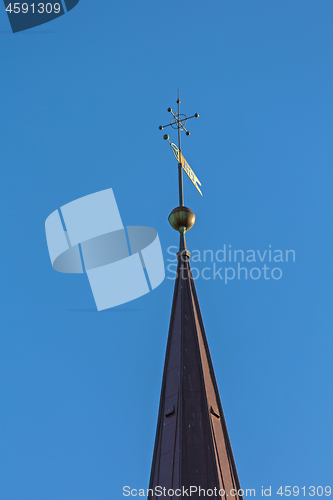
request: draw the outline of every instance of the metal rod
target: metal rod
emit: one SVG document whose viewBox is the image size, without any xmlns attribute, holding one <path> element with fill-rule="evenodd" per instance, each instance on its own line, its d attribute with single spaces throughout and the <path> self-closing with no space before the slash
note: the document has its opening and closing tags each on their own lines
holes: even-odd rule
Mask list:
<svg viewBox="0 0 333 500">
<path fill-rule="evenodd" d="M 179 159 L 178 168 L 179 188 L 179 204 L 180 206 L 184 206 L 184 201 L 183 180 L 183 174 L 182 163 L 181 142 L 181 129 L 178 123 L 178 139 Z M 177 101 L 178 107 L 178 119 L 180 115 L 180 108 L 179 89 L 178 92 L 178 97 Z"/>
<path fill-rule="evenodd" d="M 183 182 L 183 174 L 182 163 L 178 163 L 178 169 L 179 187 L 179 206 L 184 206 L 184 201 Z"/>
</svg>

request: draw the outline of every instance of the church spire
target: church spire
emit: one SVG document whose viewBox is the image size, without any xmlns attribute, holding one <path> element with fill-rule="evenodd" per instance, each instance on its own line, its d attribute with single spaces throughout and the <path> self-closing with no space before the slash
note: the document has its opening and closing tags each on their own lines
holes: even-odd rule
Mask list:
<svg viewBox="0 0 333 500">
<path fill-rule="evenodd" d="M 180 114 L 178 94 L 178 113 L 174 114 L 170 125 L 178 128 L 179 148 L 170 143 L 178 162 L 179 176 L 179 206 L 173 210 L 169 216 L 169 221 L 172 227 L 180 232 L 180 247 L 177 255 L 178 261 L 162 385 L 157 427 L 150 481 L 148 499 L 166 498 L 170 499 L 185 498 L 191 493 L 191 498 L 196 499 L 206 496 L 215 499 L 232 496 L 237 500 L 243 499 L 238 493 L 240 486 L 219 394 L 195 287 L 190 267 L 190 254 L 186 248 L 185 233 L 194 225 L 195 217 L 192 211 L 184 206 L 182 172 L 183 168 L 201 194 L 200 183 L 182 155 L 180 145 L 180 133 L 182 129 L 189 135 L 185 127 L 187 117 Z M 206 492 L 200 494 L 200 488 Z M 170 136 L 163 136 L 168 141 Z"/>
</svg>

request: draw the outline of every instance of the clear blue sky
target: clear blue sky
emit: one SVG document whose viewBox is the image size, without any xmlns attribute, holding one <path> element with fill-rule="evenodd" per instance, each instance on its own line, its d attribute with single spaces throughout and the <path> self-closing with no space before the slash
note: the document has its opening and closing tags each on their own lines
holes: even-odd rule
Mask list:
<svg viewBox="0 0 333 500">
<path fill-rule="evenodd" d="M 167 107 L 174 106 L 179 87 L 184 113 L 201 115 L 188 126 L 193 135 L 183 138 L 184 155 L 202 183 L 203 199 L 186 178 L 185 202 L 197 214 L 197 223 L 187 237 L 189 250 L 245 249 L 294 249 L 296 262 L 281 263 L 281 280 L 199 280 L 196 284 L 241 484 L 245 488 L 273 487 L 273 495 L 279 486 L 333 486 L 332 320 L 333 46 L 333 3 L 329 0 L 120 1 L 81 0 L 71 12 L 48 24 L 13 35 L 4 8 L 0 9 L 1 119 L 2 285 L 0 351 L 0 500 L 121 500 L 123 485 L 144 489 L 148 486 L 174 281 L 167 279 L 155 291 L 131 303 L 98 314 L 86 277 L 56 273 L 51 267 L 44 234 L 44 221 L 53 210 L 82 196 L 112 187 L 125 225 L 145 225 L 157 228 L 166 259 L 168 246 L 178 244 L 177 234 L 168 226 L 167 215 L 177 204 L 177 165 L 157 126 L 168 121 Z"/>
</svg>

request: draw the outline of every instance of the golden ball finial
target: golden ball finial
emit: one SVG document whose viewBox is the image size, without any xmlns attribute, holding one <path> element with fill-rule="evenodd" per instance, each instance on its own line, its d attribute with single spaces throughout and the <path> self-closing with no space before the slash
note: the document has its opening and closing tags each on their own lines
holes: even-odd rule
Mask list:
<svg viewBox="0 0 333 500">
<path fill-rule="evenodd" d="M 168 218 L 168 220 L 172 228 L 182 233 L 192 228 L 194 224 L 196 219 L 194 213 L 188 208 L 184 206 L 179 206 L 172 210 Z"/>
</svg>

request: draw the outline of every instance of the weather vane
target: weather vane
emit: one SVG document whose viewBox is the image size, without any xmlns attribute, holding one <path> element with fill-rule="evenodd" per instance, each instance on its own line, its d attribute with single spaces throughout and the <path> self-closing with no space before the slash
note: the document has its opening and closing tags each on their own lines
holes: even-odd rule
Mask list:
<svg viewBox="0 0 333 500">
<path fill-rule="evenodd" d="M 183 207 L 184 205 L 183 179 L 183 175 L 182 171 L 184 170 L 198 191 L 202 196 L 202 193 L 199 187 L 201 184 L 199 180 L 187 162 L 182 154 L 181 147 L 181 131 L 185 132 L 188 137 L 190 133 L 185 127 L 187 121 L 192 118 L 198 118 L 200 114 L 196 113 L 192 116 L 188 117 L 184 114 L 180 114 L 180 107 L 179 90 L 177 102 L 178 108 L 178 112 L 174 113 L 170 107 L 167 111 L 171 113 L 173 117 L 170 123 L 164 126 L 159 126 L 160 131 L 169 126 L 174 129 L 178 129 L 178 147 L 173 143 L 171 143 L 169 139 L 169 135 L 165 134 L 163 138 L 168 141 L 172 149 L 174 155 L 178 162 L 179 191 L 179 205 Z"/>
</svg>

